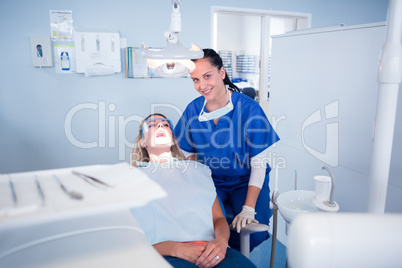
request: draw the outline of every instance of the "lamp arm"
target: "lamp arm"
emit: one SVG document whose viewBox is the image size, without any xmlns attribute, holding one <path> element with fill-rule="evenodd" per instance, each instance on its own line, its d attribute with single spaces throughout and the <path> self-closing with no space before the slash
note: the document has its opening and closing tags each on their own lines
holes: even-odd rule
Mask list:
<svg viewBox="0 0 402 268">
<path fill-rule="evenodd" d="M 180 8 L 181 0 L 172 0 L 172 4 L 173 8 L 171 16 L 171 22 L 169 32 L 165 32 L 165 37 L 169 43 L 177 43 L 178 41 L 178 33 L 181 32 L 181 17 Z"/>
<path fill-rule="evenodd" d="M 180 5 L 182 1 L 180 0 L 172 0 L 171 3 L 172 1 L 173 8 L 175 8 L 179 6 L 180 6 Z"/>
</svg>

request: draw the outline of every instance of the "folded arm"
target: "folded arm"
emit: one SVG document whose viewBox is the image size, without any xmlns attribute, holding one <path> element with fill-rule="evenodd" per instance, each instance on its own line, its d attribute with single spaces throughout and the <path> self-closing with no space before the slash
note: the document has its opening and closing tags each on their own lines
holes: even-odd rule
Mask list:
<svg viewBox="0 0 402 268">
<path fill-rule="evenodd" d="M 180 258 L 186 260 L 190 262 L 195 263 L 198 258 L 199 258 L 206 248 L 206 246 L 204 245 L 195 245 L 190 243 L 186 243 L 171 241 L 165 241 L 153 245 L 153 246 L 158 252 L 160 254 L 164 256 L 170 256 Z"/>
<path fill-rule="evenodd" d="M 216 197 L 212 209 L 213 220 L 215 239 L 212 240 L 202 245 L 197 245 L 190 243 L 186 243 L 171 241 L 166 241 L 155 244 L 153 246 L 158 252 L 160 254 L 164 256 L 170 256 L 180 258 L 196 264 L 198 267 L 211 267 L 216 266 L 219 262 L 225 258 L 230 232 L 226 219 L 223 213 L 218 199 Z M 218 256 L 218 261 L 215 257 Z"/>
</svg>

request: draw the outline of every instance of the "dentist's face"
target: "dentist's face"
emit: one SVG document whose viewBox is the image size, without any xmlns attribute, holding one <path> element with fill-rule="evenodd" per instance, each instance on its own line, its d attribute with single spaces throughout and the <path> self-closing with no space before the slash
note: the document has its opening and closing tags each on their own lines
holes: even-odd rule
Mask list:
<svg viewBox="0 0 402 268">
<path fill-rule="evenodd" d="M 173 141 L 172 134 L 172 128 L 169 122 L 163 117 L 157 115 L 151 117 L 144 123 L 143 132 L 143 136 L 141 144 L 144 148 L 150 149 L 155 148 L 163 148 L 172 146 Z"/>
<path fill-rule="evenodd" d="M 216 97 L 221 95 L 226 92 L 225 86 L 223 80 L 225 76 L 225 71 L 223 67 L 219 70 L 211 64 L 209 60 L 205 58 L 195 61 L 196 69 L 191 73 L 191 77 L 193 81 L 195 89 L 208 101 L 214 100 Z"/>
</svg>

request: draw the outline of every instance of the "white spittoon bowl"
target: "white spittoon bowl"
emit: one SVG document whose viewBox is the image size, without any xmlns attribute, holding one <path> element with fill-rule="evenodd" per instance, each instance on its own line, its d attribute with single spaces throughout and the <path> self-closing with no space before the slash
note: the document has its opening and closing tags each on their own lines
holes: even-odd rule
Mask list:
<svg viewBox="0 0 402 268">
<path fill-rule="evenodd" d="M 308 212 L 316 212 L 318 211 L 317 207 L 312 204 L 311 200 L 315 195 L 315 191 L 297 190 L 293 190 L 280 194 L 277 200 L 279 211 L 282 216 L 286 222 L 291 223 L 294 219 L 294 218 L 300 214 Z"/>
</svg>

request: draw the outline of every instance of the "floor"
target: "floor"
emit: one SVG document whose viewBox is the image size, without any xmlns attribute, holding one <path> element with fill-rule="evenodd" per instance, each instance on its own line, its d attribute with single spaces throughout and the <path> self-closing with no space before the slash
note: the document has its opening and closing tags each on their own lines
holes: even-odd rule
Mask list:
<svg viewBox="0 0 402 268">
<path fill-rule="evenodd" d="M 270 267 L 270 266 L 272 240 L 271 238 L 265 241 L 253 250 L 250 254 L 250 260 L 259 268 L 263 268 Z M 286 248 L 278 239 L 276 243 L 276 248 L 274 266 L 276 268 L 285 268 L 286 266 Z"/>
</svg>

